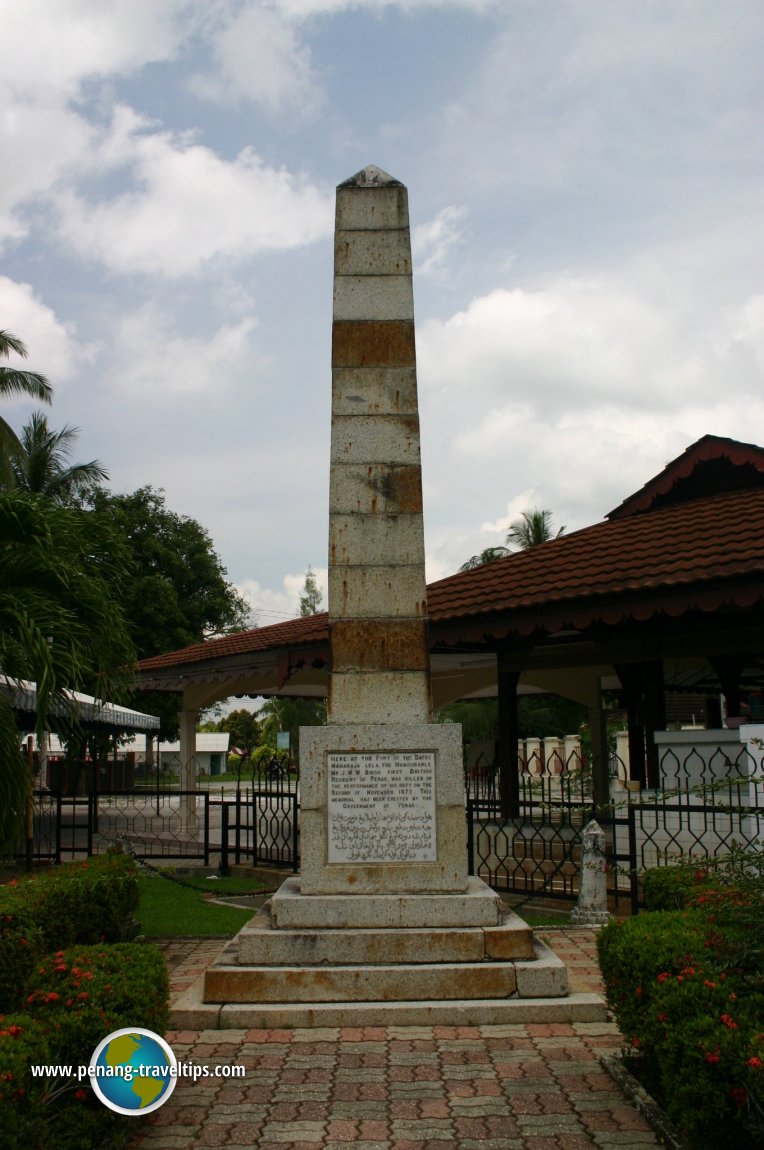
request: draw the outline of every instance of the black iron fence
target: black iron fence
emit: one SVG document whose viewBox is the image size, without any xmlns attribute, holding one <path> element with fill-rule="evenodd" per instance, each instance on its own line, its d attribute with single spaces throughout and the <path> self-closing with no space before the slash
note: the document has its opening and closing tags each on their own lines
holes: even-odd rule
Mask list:
<svg viewBox="0 0 764 1150">
<path fill-rule="evenodd" d="M 632 789 L 625 764 L 614 755 L 610 764 L 610 803 L 605 809 L 595 810 L 590 774 L 585 757 L 578 752 L 566 759 L 557 751 L 552 762 L 537 753 L 522 763 L 517 814 L 511 819 L 501 817 L 496 772 L 491 768 L 468 776 L 468 851 L 470 872 L 480 876 L 494 888 L 525 900 L 546 898 L 572 903 L 578 896 L 581 855 L 581 830 L 595 816 L 606 835 L 608 892 L 611 909 L 637 911 L 642 899 L 640 875 L 644 870 L 689 859 L 701 861 L 730 851 L 731 847 L 764 850 L 764 765 L 759 747 L 706 741 L 702 746 L 662 747 L 659 761 L 661 786 L 651 791 Z"/>
<path fill-rule="evenodd" d="M 155 788 L 73 794 L 40 790 L 34 794 L 32 858 L 38 862 L 57 862 L 103 853 L 116 844 L 143 859 L 198 860 L 209 866 L 211 855 L 219 855 L 225 867 L 232 861 L 297 867 L 299 855 L 298 840 L 298 794 L 295 782 L 279 776 L 257 780 L 258 786 L 230 790 Z"/>
<path fill-rule="evenodd" d="M 610 806 L 595 812 L 587 760 L 578 752 L 550 761 L 526 762 L 520 777 L 518 812 L 512 819 L 501 817 L 496 772 L 490 764 L 466 774 L 467 847 L 470 873 L 480 876 L 495 889 L 523 900 L 552 899 L 571 904 L 578 896 L 582 829 L 595 816 L 606 833 L 608 886 L 611 909 L 636 911 L 641 901 L 640 874 L 646 869 L 690 858 L 711 858 L 736 846 L 764 849 L 764 763 L 750 747 L 709 746 L 708 741 L 702 748 L 666 749 L 661 756 L 661 788 L 651 792 L 632 790 L 624 763 L 611 759 Z M 189 791 L 157 786 L 134 790 L 69 794 L 44 790 L 35 793 L 33 858 L 55 862 L 100 853 L 116 842 L 142 858 L 201 860 L 208 866 L 212 858 L 224 871 L 233 863 L 267 864 L 299 870 L 299 786 L 292 777 L 262 775 L 249 786 Z"/>
</svg>

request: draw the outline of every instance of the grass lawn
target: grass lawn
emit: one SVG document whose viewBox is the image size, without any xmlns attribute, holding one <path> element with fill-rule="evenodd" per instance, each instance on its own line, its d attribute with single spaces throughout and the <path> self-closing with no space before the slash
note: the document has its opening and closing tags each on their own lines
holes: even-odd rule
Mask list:
<svg viewBox="0 0 764 1150">
<path fill-rule="evenodd" d="M 249 894 L 257 891 L 259 884 L 251 879 L 233 878 L 208 879 L 205 874 L 197 878 L 182 878 L 185 885 L 160 877 L 140 877 L 141 888 L 140 901 L 136 914 L 142 933 L 148 937 L 233 936 L 252 916 L 253 910 L 218 905 L 205 898 L 205 892 L 216 895 Z"/>
</svg>

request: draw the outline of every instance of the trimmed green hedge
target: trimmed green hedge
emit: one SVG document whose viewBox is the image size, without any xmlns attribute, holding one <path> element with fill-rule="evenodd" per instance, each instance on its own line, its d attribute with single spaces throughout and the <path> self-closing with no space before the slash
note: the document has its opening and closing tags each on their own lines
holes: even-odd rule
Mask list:
<svg viewBox="0 0 764 1150">
<path fill-rule="evenodd" d="M 0 887 L 0 1009 L 8 1013 L 0 1016 L 0 1125 L 4 1150 L 104 1150 L 123 1145 L 130 1121 L 113 1113 L 94 1096 L 88 1082 L 31 1076 L 31 1064 L 88 1065 L 99 1042 L 112 1031 L 128 1027 L 143 1027 L 162 1034 L 167 1027 L 169 990 L 166 966 L 160 953 L 151 946 L 120 941 L 132 933 L 139 892 L 137 869 L 131 858 L 117 854 L 62 867 Z"/>
<path fill-rule="evenodd" d="M 664 868 L 649 875 L 645 887 L 653 906 L 685 905 L 689 909 L 652 911 L 625 922 L 611 923 L 598 934 L 598 952 L 608 1000 L 621 1030 L 634 1052 L 642 1053 L 637 1072 L 696 1150 L 759 1150 L 764 1144 L 764 974 L 761 945 L 764 911 L 756 860 L 753 866 L 720 875 L 693 868 Z"/>
<path fill-rule="evenodd" d="M 0 886 L 0 1011 L 12 1009 L 37 957 L 48 951 L 80 943 L 123 941 L 134 934 L 134 914 L 140 897 L 136 863 L 128 856 L 115 853 L 77 863 L 68 864 Z"/>
<path fill-rule="evenodd" d="M 32 975 L 25 992 L 24 1013 L 6 1015 L 0 1024 L 0 1125 L 6 1150 L 80 1150 L 120 1145 L 128 1129 L 127 1122 L 108 1109 L 92 1094 L 88 1081 L 77 1081 L 76 1067 L 90 1064 L 93 1052 L 104 1037 L 115 1030 L 134 1025 L 163 1034 L 168 1022 L 168 975 L 161 953 L 146 944 L 124 944 L 82 946 L 56 952 L 43 960 Z M 72 1079 L 32 1077 L 31 1064 L 56 1064 L 72 1065 L 76 1072 Z"/>
</svg>

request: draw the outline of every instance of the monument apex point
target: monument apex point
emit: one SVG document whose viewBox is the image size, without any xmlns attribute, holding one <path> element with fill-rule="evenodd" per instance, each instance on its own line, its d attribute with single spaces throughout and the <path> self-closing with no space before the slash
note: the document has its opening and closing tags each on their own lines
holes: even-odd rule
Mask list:
<svg viewBox="0 0 764 1150">
<path fill-rule="evenodd" d="M 403 187 L 402 183 L 376 165 L 371 164 L 338 185 L 339 188 L 347 188 L 351 187 L 366 188 L 391 187 Z"/>
</svg>

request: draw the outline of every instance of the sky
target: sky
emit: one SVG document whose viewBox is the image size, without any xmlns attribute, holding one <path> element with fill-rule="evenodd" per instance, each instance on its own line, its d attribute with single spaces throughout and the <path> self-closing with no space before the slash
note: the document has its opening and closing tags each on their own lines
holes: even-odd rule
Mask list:
<svg viewBox="0 0 764 1150">
<path fill-rule="evenodd" d="M 77 461 L 100 459 L 119 493 L 148 484 L 164 490 L 168 507 L 205 525 L 230 579 L 248 598 L 259 626 L 295 616 L 308 565 L 326 587 L 331 376 L 332 241 L 335 186 L 372 162 L 408 185 L 411 216 L 428 581 L 451 574 L 471 555 L 501 543 L 520 512 L 547 508 L 569 532 L 598 521 L 704 433 L 764 444 L 763 4 L 754 0 L 349 0 L 3 0 L 3 63 L 0 78 L 0 326 L 26 341 L 30 368 L 47 374 L 56 391 L 49 424 L 78 426 Z M 18 432 L 35 407 L 29 401 L 4 399 L 3 414 Z"/>
</svg>

